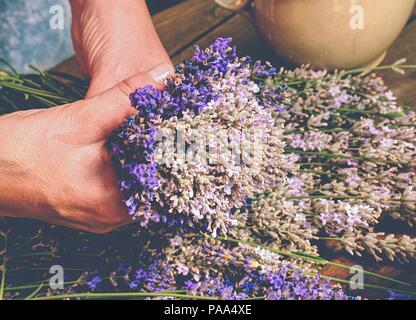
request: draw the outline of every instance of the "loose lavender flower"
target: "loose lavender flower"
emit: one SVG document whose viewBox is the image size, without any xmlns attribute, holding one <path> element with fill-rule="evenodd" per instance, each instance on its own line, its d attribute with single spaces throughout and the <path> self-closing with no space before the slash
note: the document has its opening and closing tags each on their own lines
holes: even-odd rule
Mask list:
<svg viewBox="0 0 416 320">
<path fill-rule="evenodd" d="M 87 286 L 92 290 L 94 290 L 102 281 L 101 277 L 99 276 L 94 276 L 91 280 L 87 282 Z"/>
</svg>

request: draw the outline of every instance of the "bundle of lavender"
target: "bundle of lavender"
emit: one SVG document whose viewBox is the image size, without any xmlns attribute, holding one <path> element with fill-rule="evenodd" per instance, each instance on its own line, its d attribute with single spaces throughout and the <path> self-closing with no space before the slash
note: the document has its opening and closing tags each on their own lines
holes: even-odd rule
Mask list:
<svg viewBox="0 0 416 320">
<path fill-rule="evenodd" d="M 239 223 L 232 216 L 231 209 L 241 207 L 247 198 L 274 186 L 284 179 L 283 163 L 280 156 L 283 151 L 283 124 L 275 122 L 273 112 L 281 109 L 279 102 L 283 97 L 282 88 L 272 88 L 262 85 L 263 80 L 276 76 L 276 70 L 267 64 L 256 63 L 252 65 L 249 58 L 238 58 L 235 49 L 229 46 L 231 39 L 220 39 L 204 50 L 196 47 L 194 56 L 176 67 L 176 74 L 165 82 L 166 88 L 162 92 L 149 86 L 135 90 L 130 97 L 132 104 L 137 110 L 136 114 L 127 120 L 114 135 L 110 142 L 120 177 L 121 190 L 129 195 L 125 202 L 131 216 L 143 226 L 147 226 L 150 222 L 163 222 L 192 228 L 196 226 L 213 234 L 227 234 L 229 229 Z"/>
<path fill-rule="evenodd" d="M 316 72 L 304 67 L 292 71 L 284 70 L 278 72 L 268 64 L 254 63 L 248 58 L 238 58 L 228 39 L 219 39 L 206 49 L 196 48 L 193 58 L 177 67 L 175 76 L 168 80 L 164 92 L 148 87 L 140 88 L 131 94 L 132 105 L 138 109 L 113 135 L 109 142 L 120 177 L 120 187 L 127 196 L 125 202 L 132 216 L 138 223 L 108 235 L 87 235 L 46 226 L 19 244 L 23 226 L 3 218 L 0 228 L 2 237 L 15 247 L 0 252 L 4 261 L 8 261 L 8 274 L 1 282 L 0 297 L 15 298 L 27 294 L 27 298 L 46 299 L 85 297 L 135 297 L 208 299 L 341 299 L 358 298 L 354 292 L 345 293 L 339 283 L 349 282 L 344 279 L 330 279 L 320 274 L 322 266 L 329 265 L 338 268 L 349 268 L 320 257 L 317 243 L 329 239 L 338 248 L 353 254 L 370 253 L 378 259 L 384 257 L 406 261 L 415 256 L 416 240 L 409 235 L 387 235 L 375 230 L 383 215 L 413 223 L 415 218 L 415 137 L 416 117 L 414 112 L 405 113 L 397 104 L 393 95 L 376 75 L 360 75 L 358 71 L 329 73 L 325 71 Z M 0 75 L 1 99 L 4 113 L 20 108 L 11 98 L 20 95 L 37 107 L 48 107 L 57 99 L 77 99 L 74 93 L 85 89 L 85 84 L 71 91 L 72 85 L 62 84 L 52 75 L 42 72 L 40 80 L 4 72 Z M 74 280 L 67 282 L 63 290 L 52 290 L 46 286 L 48 273 L 40 274 L 40 282 L 29 285 L 19 282 L 23 278 L 19 266 L 26 265 L 40 270 L 68 257 L 71 264 L 75 255 L 92 258 L 83 273 L 74 271 Z M 377 277 L 396 286 L 390 293 L 393 297 L 416 296 L 415 292 L 402 289 L 403 281 L 364 271 L 368 277 Z M 372 286 L 384 295 L 392 287 Z M 399 69 L 412 67 L 398 63 L 386 68 Z M 60 98 L 58 90 L 67 90 L 68 96 Z M 34 250 L 35 254 L 24 255 L 23 250 Z M 17 259 L 6 256 L 7 252 L 17 254 Z"/>
</svg>

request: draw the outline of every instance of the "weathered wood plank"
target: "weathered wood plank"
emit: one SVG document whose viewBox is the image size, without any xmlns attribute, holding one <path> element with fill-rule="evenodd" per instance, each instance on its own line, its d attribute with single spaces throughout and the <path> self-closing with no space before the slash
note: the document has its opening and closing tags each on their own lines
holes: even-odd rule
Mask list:
<svg viewBox="0 0 416 320">
<path fill-rule="evenodd" d="M 364 275 L 364 286 L 368 286 L 368 288 L 352 290 L 348 284 L 344 284 L 344 287 L 349 294 L 357 296 L 364 296 L 369 299 L 389 298 L 388 289 L 380 289 L 370 288 L 369 286 L 374 285 L 388 288 L 392 288 L 412 291 L 412 287 L 416 284 L 416 276 L 413 270 L 415 266 L 414 263 L 399 266 L 399 264 L 386 261 L 376 263 L 373 258 L 339 257 L 331 261 L 334 263 L 341 264 L 347 266 L 361 266 L 363 270 L 385 276 L 396 280 L 400 280 L 408 283 L 412 286 L 406 286 L 395 283 L 372 276 L 368 275 Z M 321 270 L 321 274 L 325 276 L 349 281 L 355 273 L 350 273 L 350 270 L 346 268 L 341 268 L 334 266 L 326 266 Z"/>
<path fill-rule="evenodd" d="M 233 37 L 233 43 L 237 45 L 239 55 L 250 55 L 257 59 L 268 60 L 274 57 L 273 53 L 261 38 L 252 23 L 245 18 L 239 15 L 235 15 L 225 22 L 200 39 L 196 41 L 197 44 L 203 47 L 207 46 L 215 39 L 219 37 Z M 190 47 L 171 58 L 175 63 L 187 58 L 191 55 L 193 48 Z"/>
<path fill-rule="evenodd" d="M 54 67 L 53 70 L 70 74 L 82 78 L 84 78 L 84 76 L 80 69 L 78 62 L 75 56 L 66 59 Z"/>
<path fill-rule="evenodd" d="M 167 51 L 171 56 L 176 54 L 185 48 L 190 46 L 194 41 L 208 32 L 235 14 L 221 8 L 213 9 L 213 5 L 211 1 L 201 0 L 188 0 L 178 5 L 157 13 L 153 17 L 154 24 L 159 36 Z M 68 58 L 53 69 L 73 74 L 78 76 L 82 75 L 75 57 Z"/>
<path fill-rule="evenodd" d="M 204 0 L 190 0 L 157 14 L 153 18 L 155 26 L 161 40 L 170 56 L 177 54 L 185 47 L 192 45 L 195 39 L 210 31 L 211 29 L 220 24 L 234 14 L 221 8 L 214 9 L 213 2 Z"/>
</svg>

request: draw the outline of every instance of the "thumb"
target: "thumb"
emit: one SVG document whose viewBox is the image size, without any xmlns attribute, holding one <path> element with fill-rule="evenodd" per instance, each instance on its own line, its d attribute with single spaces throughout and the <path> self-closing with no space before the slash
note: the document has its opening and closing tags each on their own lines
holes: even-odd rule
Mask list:
<svg viewBox="0 0 416 320">
<path fill-rule="evenodd" d="M 163 82 L 169 75 L 173 73 L 173 67 L 169 64 L 165 63 L 156 66 L 148 71 L 134 75 L 133 77 L 127 79 L 110 89 L 89 99 L 85 100 L 86 104 L 82 110 L 87 118 L 89 123 L 98 135 L 100 139 L 106 139 L 112 132 L 112 131 L 119 127 L 125 119 L 134 113 L 134 109 L 132 108 L 129 100 L 129 96 L 131 92 L 140 87 L 147 85 L 151 85 L 158 89 L 163 89 Z"/>
</svg>

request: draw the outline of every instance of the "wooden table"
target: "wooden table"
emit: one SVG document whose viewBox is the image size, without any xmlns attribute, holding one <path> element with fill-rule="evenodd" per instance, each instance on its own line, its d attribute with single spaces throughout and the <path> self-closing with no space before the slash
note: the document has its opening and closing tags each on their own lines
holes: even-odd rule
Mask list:
<svg viewBox="0 0 416 320">
<path fill-rule="evenodd" d="M 279 63 L 271 51 L 260 39 L 253 25 L 246 19 L 232 12 L 213 6 L 213 1 L 203 0 L 188 0 L 154 15 L 153 20 L 159 35 L 172 60 L 175 64 L 191 56 L 194 43 L 205 47 L 218 37 L 232 37 L 240 55 L 249 55 L 259 59 L 270 60 L 274 63 Z M 382 64 L 390 64 L 402 58 L 407 58 L 407 64 L 416 64 L 416 8 L 405 29 L 390 49 L 386 59 Z M 388 71 L 383 74 L 386 83 L 399 98 L 399 102 L 416 108 L 416 70 L 414 71 L 407 71 L 406 75 L 401 75 Z M 411 279 L 415 285 L 412 289 L 416 292 L 416 276 L 414 272 L 414 264 L 401 267 L 396 265 L 387 263 L 377 264 L 372 261 L 342 257 L 335 260 L 347 264 L 361 264 L 368 270 L 384 274 L 393 277 L 398 277 L 406 280 Z M 75 58 L 71 57 L 57 66 L 57 70 L 80 76 L 80 70 Z M 346 279 L 350 276 L 348 270 L 331 267 L 326 267 L 324 273 L 328 275 Z M 378 297 L 380 292 L 366 292 L 370 296 Z M 380 283 L 376 281 L 368 281 L 372 283 Z"/>
</svg>

